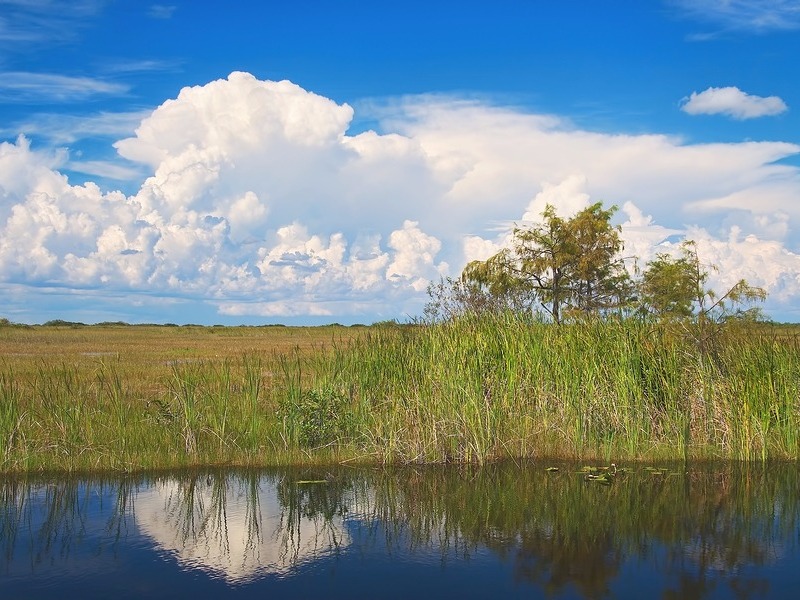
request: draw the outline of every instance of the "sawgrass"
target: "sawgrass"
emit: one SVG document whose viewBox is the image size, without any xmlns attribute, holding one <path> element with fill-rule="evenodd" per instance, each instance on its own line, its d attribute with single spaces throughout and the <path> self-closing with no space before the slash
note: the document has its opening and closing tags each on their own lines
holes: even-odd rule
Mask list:
<svg viewBox="0 0 800 600">
<path fill-rule="evenodd" d="M 206 465 L 266 466 L 350 461 L 376 463 L 484 463 L 506 458 L 550 457 L 613 460 L 725 458 L 743 460 L 800 459 L 800 339 L 795 328 L 730 324 L 711 332 L 697 332 L 692 325 L 619 321 L 592 321 L 556 326 L 511 314 L 461 319 L 441 325 L 294 328 L 109 326 L 0 327 L 0 471 L 87 470 L 135 470 Z"/>
<path fill-rule="evenodd" d="M 484 462 L 510 457 L 555 456 L 564 458 L 631 459 L 671 458 L 792 459 L 800 458 L 800 342 L 783 329 L 778 336 L 770 326 L 729 324 L 711 333 L 686 324 L 647 323 L 632 320 L 580 322 L 557 327 L 510 314 L 463 319 L 442 325 L 370 330 L 347 349 L 325 355 L 326 363 L 297 366 L 313 370 L 314 389 L 348 399 L 357 424 L 350 438 L 368 457 L 381 462 Z"/>
<path fill-rule="evenodd" d="M 296 356 L 324 352 L 335 338 L 344 342 L 358 335 L 361 328 L 329 327 L 304 328 L 272 327 L 254 328 L 131 326 L 0 327 L 0 471 L 89 470 L 132 470 L 218 464 L 243 465 L 271 465 L 335 460 L 330 451 L 314 452 L 285 443 L 285 430 L 278 416 L 278 397 L 285 386 L 280 367 L 284 355 Z"/>
</svg>

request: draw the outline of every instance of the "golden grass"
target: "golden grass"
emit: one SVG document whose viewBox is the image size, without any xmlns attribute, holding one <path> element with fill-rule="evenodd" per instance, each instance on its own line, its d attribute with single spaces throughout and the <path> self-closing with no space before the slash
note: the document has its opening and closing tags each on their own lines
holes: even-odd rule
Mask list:
<svg viewBox="0 0 800 600">
<path fill-rule="evenodd" d="M 214 463 L 269 464 L 331 460 L 329 450 L 313 455 L 280 443 L 275 402 L 285 374 L 280 372 L 281 357 L 291 356 L 297 359 L 323 355 L 333 344 L 345 344 L 365 330 L 361 327 L 233 327 L 104 325 L 100 326 L 0 326 L 0 471 L 100 469 L 129 470 Z M 187 420 L 187 401 L 197 403 L 195 421 Z M 186 445 L 196 438 L 204 442 L 191 453 Z M 181 395 L 193 385 L 195 398 Z"/>
</svg>

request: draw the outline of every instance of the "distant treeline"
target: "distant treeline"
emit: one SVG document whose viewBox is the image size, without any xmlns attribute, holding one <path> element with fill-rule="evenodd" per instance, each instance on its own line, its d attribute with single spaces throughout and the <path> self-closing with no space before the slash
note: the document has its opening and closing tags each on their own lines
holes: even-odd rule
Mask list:
<svg viewBox="0 0 800 600">
<path fill-rule="evenodd" d="M 7 318 L 0 318 L 0 327 L 67 327 L 71 328 L 90 327 L 141 327 L 188 328 L 232 328 L 236 327 L 271 328 L 291 327 L 285 324 L 235 325 L 224 325 L 220 324 L 206 325 L 191 323 L 184 324 L 168 323 L 130 323 L 123 321 L 106 321 L 95 323 L 88 323 L 58 319 L 49 320 L 41 324 L 29 324 L 13 322 Z M 370 327 L 400 327 L 408 325 L 394 320 L 385 320 L 368 325 L 360 323 L 346 325 L 336 322 L 315 326 L 318 327 L 347 327 L 351 328 Z"/>
</svg>

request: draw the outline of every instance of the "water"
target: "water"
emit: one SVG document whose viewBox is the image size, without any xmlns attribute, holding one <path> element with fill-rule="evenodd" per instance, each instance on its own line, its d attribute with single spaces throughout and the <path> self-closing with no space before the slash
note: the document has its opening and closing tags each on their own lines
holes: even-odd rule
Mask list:
<svg viewBox="0 0 800 600">
<path fill-rule="evenodd" d="M 796 465 L 673 465 L 654 470 L 639 466 L 604 480 L 589 480 L 579 464 L 499 464 L 482 468 L 434 467 L 383 470 L 339 468 L 297 470 L 181 472 L 114 478 L 4 479 L 0 486 L 0 598 L 216 598 L 221 596 L 279 598 L 796 598 L 800 584 L 800 476 Z"/>
</svg>

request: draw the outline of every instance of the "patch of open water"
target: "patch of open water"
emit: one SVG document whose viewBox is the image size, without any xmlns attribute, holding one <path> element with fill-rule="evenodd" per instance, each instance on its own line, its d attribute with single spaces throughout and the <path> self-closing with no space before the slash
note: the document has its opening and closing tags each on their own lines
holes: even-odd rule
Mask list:
<svg viewBox="0 0 800 600">
<path fill-rule="evenodd" d="M 0 483 L 0 598 L 216 598 L 220 596 L 286 598 L 795 598 L 800 585 L 800 478 L 797 465 L 683 464 L 647 469 L 638 465 L 601 479 L 576 464 L 533 463 L 464 467 L 431 467 L 386 469 L 224 470 L 164 473 L 113 478 L 5 478 Z"/>
</svg>

